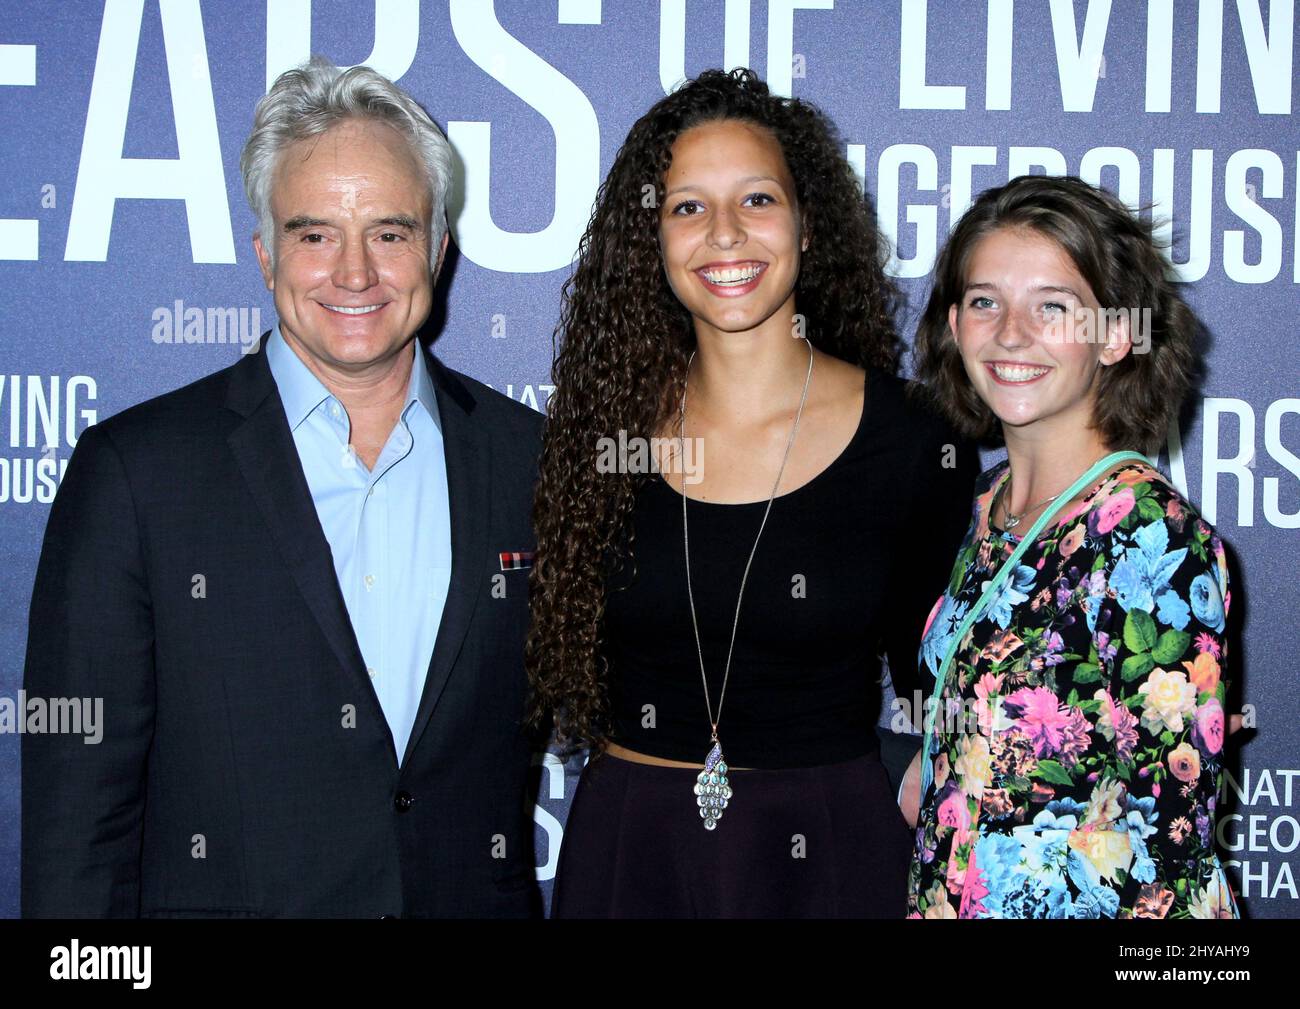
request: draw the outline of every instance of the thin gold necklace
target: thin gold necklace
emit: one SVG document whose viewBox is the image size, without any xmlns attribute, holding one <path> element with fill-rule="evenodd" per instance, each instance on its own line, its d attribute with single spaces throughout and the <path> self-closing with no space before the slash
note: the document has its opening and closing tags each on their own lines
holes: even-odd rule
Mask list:
<svg viewBox="0 0 1300 1009">
<path fill-rule="evenodd" d="M 1059 497 L 1059 493 L 1025 509 L 1017 514 L 1013 514 L 1005 503 L 1006 493 L 1010 486 L 1012 478 L 1009 474 L 1007 479 L 1000 489 L 997 504 L 1003 508 L 1004 512 L 1003 529 L 1010 531 L 1017 527 L 1025 517 L 1040 508 L 1053 502 Z"/>
</svg>

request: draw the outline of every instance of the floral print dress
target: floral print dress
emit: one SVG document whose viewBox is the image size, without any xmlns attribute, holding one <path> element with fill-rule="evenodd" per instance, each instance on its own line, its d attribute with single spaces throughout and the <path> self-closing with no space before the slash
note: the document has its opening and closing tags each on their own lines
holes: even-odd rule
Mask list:
<svg viewBox="0 0 1300 1009">
<path fill-rule="evenodd" d="M 1213 846 L 1225 731 L 1225 618 L 1230 597 L 1224 548 L 1214 531 L 1153 467 L 1132 461 L 1113 471 L 1080 502 L 1066 507 L 1047 525 L 960 644 L 933 714 L 939 719 L 909 877 L 909 917 L 952 918 L 1238 917 L 1236 904 Z M 973 520 L 955 564 L 948 589 L 931 612 L 921 649 L 922 674 L 936 677 L 960 623 L 1019 540 L 989 525 L 989 509 L 1009 471 L 1005 462 L 985 473 L 977 483 Z"/>
</svg>

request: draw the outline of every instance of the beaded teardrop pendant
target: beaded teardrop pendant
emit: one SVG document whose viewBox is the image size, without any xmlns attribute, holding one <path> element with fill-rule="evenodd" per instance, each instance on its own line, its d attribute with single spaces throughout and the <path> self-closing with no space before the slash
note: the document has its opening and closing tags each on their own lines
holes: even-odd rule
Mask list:
<svg viewBox="0 0 1300 1009">
<path fill-rule="evenodd" d="M 719 742 L 715 741 L 705 761 L 704 770 L 698 775 L 694 791 L 705 830 L 714 830 L 732 796 L 732 792 L 727 775 L 728 767 L 723 756 Z"/>
</svg>

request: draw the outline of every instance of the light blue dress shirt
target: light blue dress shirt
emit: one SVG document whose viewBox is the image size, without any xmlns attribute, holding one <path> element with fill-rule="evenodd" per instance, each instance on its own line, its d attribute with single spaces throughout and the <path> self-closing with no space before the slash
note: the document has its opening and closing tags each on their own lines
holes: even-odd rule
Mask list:
<svg viewBox="0 0 1300 1009">
<path fill-rule="evenodd" d="M 435 393 L 423 356 L 417 345 L 405 405 L 372 470 L 368 469 L 350 446 L 350 421 L 346 410 L 286 343 L 277 325 L 267 342 L 266 353 L 324 534 L 331 548 L 337 579 L 370 680 L 390 728 L 400 764 L 409 740 L 448 592 L 451 567 L 450 515 L 443 438 Z"/>
</svg>

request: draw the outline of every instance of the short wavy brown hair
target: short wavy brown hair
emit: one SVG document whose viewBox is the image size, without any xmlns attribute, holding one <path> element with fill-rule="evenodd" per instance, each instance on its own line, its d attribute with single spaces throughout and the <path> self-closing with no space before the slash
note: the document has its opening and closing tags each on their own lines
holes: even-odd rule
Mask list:
<svg viewBox="0 0 1300 1009">
<path fill-rule="evenodd" d="M 983 193 L 953 228 L 935 264 L 931 294 L 920 320 L 914 350 L 915 371 L 928 395 L 964 435 L 981 440 L 1001 441 L 999 420 L 977 395 L 966 373 L 949 322 L 949 308 L 962 302 L 970 259 L 977 244 L 992 232 L 1006 228 L 1026 228 L 1057 242 L 1089 285 L 1103 309 L 1151 309 L 1149 343 L 1145 353 L 1131 352 L 1101 373 L 1091 424 L 1111 448 L 1146 450 L 1162 442 L 1196 378 L 1201 326 L 1185 301 L 1154 236 L 1152 224 L 1129 210 L 1117 197 L 1076 177 L 1026 176 Z"/>
</svg>

